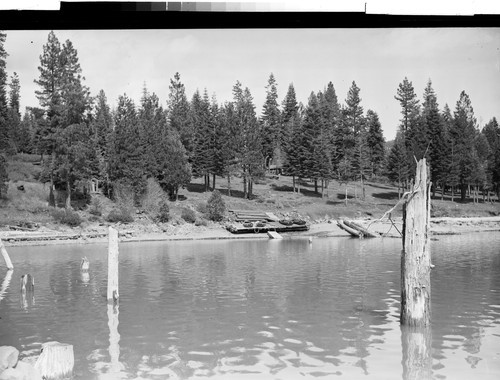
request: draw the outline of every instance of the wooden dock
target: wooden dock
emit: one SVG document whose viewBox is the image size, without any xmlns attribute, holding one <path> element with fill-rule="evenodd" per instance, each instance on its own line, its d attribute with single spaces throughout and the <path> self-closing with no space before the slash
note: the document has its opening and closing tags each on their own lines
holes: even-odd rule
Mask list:
<svg viewBox="0 0 500 380">
<path fill-rule="evenodd" d="M 288 232 L 295 232 L 308 231 L 310 227 L 308 224 L 298 225 L 299 224 L 284 225 L 279 222 L 269 222 L 265 223 L 259 222 L 248 222 L 246 223 L 236 222 L 228 226 L 227 225 L 227 230 L 235 234 L 243 234 L 266 233 L 270 231 L 274 231 L 279 233 Z"/>
</svg>

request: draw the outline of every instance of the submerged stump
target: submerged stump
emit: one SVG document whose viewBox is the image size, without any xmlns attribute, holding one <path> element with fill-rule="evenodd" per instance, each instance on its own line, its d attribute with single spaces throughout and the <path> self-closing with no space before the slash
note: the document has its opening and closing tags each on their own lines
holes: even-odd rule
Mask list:
<svg viewBox="0 0 500 380">
<path fill-rule="evenodd" d="M 431 293 L 430 276 L 431 265 L 430 254 L 430 182 L 428 178 L 428 169 L 425 159 L 421 159 L 417 165 L 415 183 L 403 207 L 403 247 L 401 259 L 401 309 L 400 318 L 401 324 L 411 326 L 428 326 L 430 322 L 430 297 Z"/>
<path fill-rule="evenodd" d="M 56 380 L 71 377 L 74 365 L 74 358 L 73 345 L 53 341 L 42 344 L 41 354 L 35 363 L 35 367 L 40 373 L 45 380 Z"/>
</svg>

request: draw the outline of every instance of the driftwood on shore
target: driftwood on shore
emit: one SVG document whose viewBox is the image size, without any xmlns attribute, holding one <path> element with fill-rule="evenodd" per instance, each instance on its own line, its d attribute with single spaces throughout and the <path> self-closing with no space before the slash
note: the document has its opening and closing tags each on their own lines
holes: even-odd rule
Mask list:
<svg viewBox="0 0 500 380">
<path fill-rule="evenodd" d="M 29 234 L 15 235 L 4 237 L 3 239 L 10 242 L 27 241 L 38 241 L 61 240 L 68 240 L 87 239 L 106 238 L 109 234 L 105 232 L 85 233 L 63 234 L 65 233 L 49 233 L 51 234 L 37 232 L 36 234 Z M 119 231 L 119 237 L 130 237 L 133 235 L 133 231 Z"/>
<path fill-rule="evenodd" d="M 346 220 L 339 220 L 338 222 L 337 220 L 337 225 L 343 230 L 347 232 L 351 235 L 355 237 L 363 238 L 364 237 L 379 237 L 381 236 L 376 233 L 374 233 L 354 222 L 353 222 Z"/>
</svg>

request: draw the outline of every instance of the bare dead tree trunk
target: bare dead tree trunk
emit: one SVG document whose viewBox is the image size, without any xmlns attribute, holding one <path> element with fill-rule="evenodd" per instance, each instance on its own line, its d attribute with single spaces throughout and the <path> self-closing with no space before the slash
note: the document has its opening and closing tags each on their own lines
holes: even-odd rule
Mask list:
<svg viewBox="0 0 500 380">
<path fill-rule="evenodd" d="M 416 171 L 415 184 L 403 208 L 403 247 L 401 259 L 401 308 L 400 321 L 404 325 L 421 327 L 430 325 L 430 297 L 431 293 L 430 274 L 431 267 L 430 250 L 430 182 L 428 178 L 428 168 L 424 157 L 418 162 Z"/>
</svg>

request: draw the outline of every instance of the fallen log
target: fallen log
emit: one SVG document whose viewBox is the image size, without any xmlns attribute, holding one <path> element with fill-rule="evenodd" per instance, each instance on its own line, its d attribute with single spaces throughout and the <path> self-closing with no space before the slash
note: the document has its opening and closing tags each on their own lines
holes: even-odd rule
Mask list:
<svg viewBox="0 0 500 380">
<path fill-rule="evenodd" d="M 342 220 L 338 220 L 337 222 L 337 226 L 351 235 L 355 237 L 361 237 L 361 233 L 358 231 L 349 227 L 350 226 L 345 225 L 343 221 Z"/>
<path fill-rule="evenodd" d="M 371 232 L 367 229 L 354 222 L 343 220 L 344 224 L 353 229 L 359 231 L 362 235 L 364 237 L 381 237 L 378 234 Z"/>
</svg>

